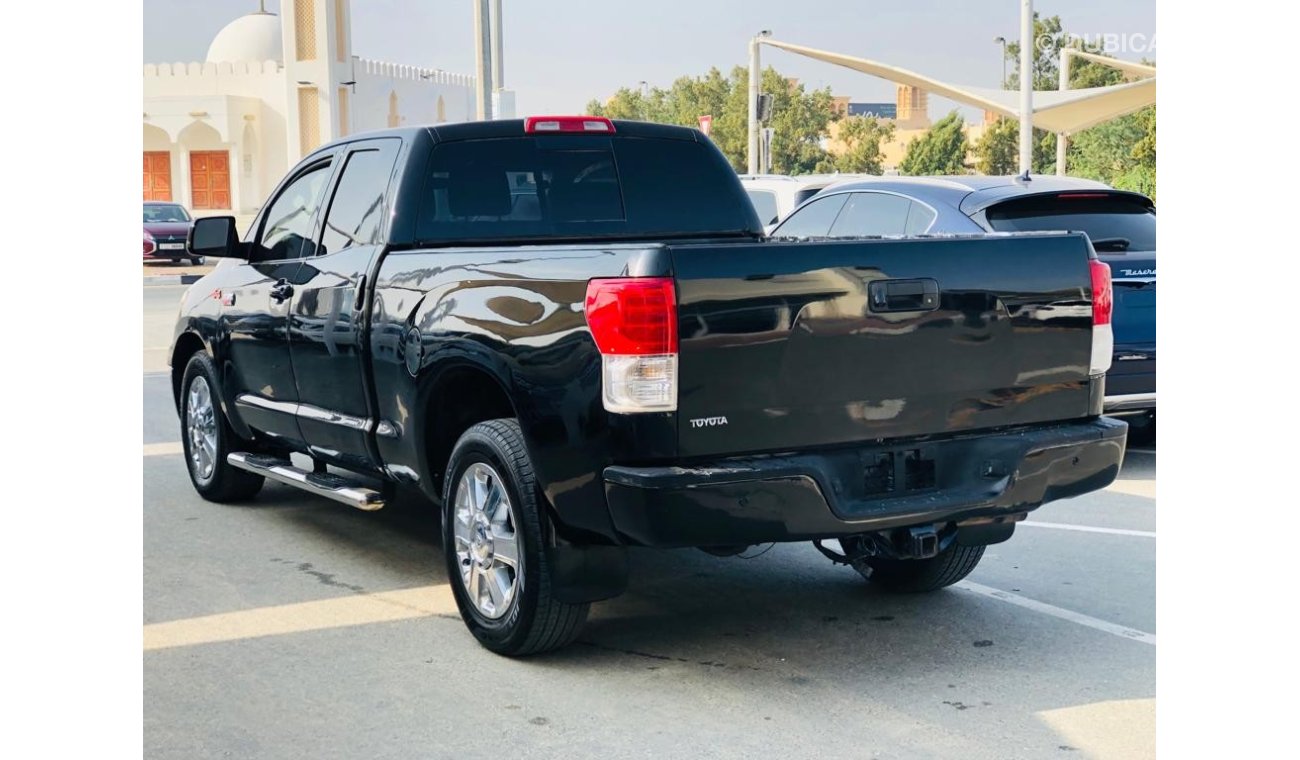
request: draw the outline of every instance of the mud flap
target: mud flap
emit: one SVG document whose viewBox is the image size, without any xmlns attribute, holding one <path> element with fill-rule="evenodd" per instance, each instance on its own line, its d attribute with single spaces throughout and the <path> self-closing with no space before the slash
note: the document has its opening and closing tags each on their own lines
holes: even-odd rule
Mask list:
<svg viewBox="0 0 1300 760">
<path fill-rule="evenodd" d="M 629 573 L 626 548 L 617 546 L 580 546 L 560 542 L 557 546 L 548 547 L 552 572 L 553 594 L 558 601 L 571 604 L 600 601 L 621 595 L 627 589 Z"/>
<path fill-rule="evenodd" d="M 963 526 L 959 526 L 957 531 L 956 540 L 959 545 L 970 547 L 997 544 L 1010 539 L 1014 533 L 1015 523 L 1009 521 L 997 523 L 987 523 Z"/>
</svg>

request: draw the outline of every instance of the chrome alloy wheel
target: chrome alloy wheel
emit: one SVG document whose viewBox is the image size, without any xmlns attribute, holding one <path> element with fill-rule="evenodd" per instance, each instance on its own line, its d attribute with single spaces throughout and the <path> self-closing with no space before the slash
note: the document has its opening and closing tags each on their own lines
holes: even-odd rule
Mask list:
<svg viewBox="0 0 1300 760">
<path fill-rule="evenodd" d="M 217 444 L 217 422 L 216 411 L 210 387 L 202 375 L 194 377 L 189 387 L 186 404 L 186 430 L 189 440 L 189 457 L 196 477 L 203 482 L 212 478 L 216 466 Z"/>
<path fill-rule="evenodd" d="M 463 587 L 479 613 L 489 619 L 498 619 L 506 613 L 519 588 L 521 569 L 519 554 L 519 536 L 515 528 L 509 497 L 502 479 L 494 469 L 485 463 L 475 462 L 468 467 L 459 480 L 455 497 L 454 527 L 454 544 Z"/>
</svg>

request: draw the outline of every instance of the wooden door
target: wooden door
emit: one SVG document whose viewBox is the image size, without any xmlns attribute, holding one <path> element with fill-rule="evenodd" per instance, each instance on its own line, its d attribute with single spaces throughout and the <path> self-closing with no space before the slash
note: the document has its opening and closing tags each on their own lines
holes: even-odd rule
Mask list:
<svg viewBox="0 0 1300 760">
<path fill-rule="evenodd" d="M 168 151 L 144 151 L 143 156 L 143 201 L 172 201 L 171 187 L 170 156 Z"/>
<path fill-rule="evenodd" d="M 193 209 L 231 209 L 229 162 L 229 154 L 225 151 L 196 151 L 190 153 L 191 185 L 191 204 Z"/>
</svg>

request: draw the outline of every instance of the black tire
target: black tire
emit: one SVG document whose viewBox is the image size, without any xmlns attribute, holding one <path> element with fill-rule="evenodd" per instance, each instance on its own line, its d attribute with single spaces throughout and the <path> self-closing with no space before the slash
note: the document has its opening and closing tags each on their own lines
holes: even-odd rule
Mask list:
<svg viewBox="0 0 1300 760">
<path fill-rule="evenodd" d="M 557 649 L 575 640 L 584 625 L 591 605 L 562 603 L 554 598 L 547 546 L 551 529 L 518 423 L 513 419 L 498 419 L 475 424 L 459 438 L 450 457 L 444 489 L 442 523 L 443 545 L 449 579 L 463 621 L 482 646 L 504 656 L 523 656 Z M 493 619 L 482 613 L 471 600 L 464 575 L 473 560 L 467 559 L 465 566 L 457 555 L 455 538 L 456 492 L 462 476 L 474 463 L 483 463 L 499 474 L 510 503 L 510 514 L 518 548 L 519 568 L 515 577 L 518 584 L 503 613 Z"/>
<path fill-rule="evenodd" d="M 961 546 L 954 541 L 949 547 L 932 558 L 903 560 L 872 558 L 853 561 L 853 567 L 871 583 L 891 592 L 908 593 L 930 592 L 955 584 L 970 574 L 978 564 L 985 551 L 985 546 Z"/>
<path fill-rule="evenodd" d="M 216 365 L 206 352 L 198 351 L 187 363 L 182 382 L 179 408 L 185 463 L 195 490 L 206 500 L 222 503 L 246 500 L 256 495 L 264 484 L 264 477 L 234 467 L 227 463 L 226 456 L 239 441 L 225 417 L 219 401 Z M 195 445 L 191 429 L 190 414 L 191 394 L 200 380 L 207 385 L 207 389 L 212 398 L 213 430 L 215 434 L 215 447 L 211 471 L 205 475 L 192 453 Z"/>
<path fill-rule="evenodd" d="M 1150 447 L 1156 443 L 1156 421 L 1154 412 L 1150 414 L 1129 418 L 1129 430 L 1127 440 L 1128 447 Z"/>
</svg>

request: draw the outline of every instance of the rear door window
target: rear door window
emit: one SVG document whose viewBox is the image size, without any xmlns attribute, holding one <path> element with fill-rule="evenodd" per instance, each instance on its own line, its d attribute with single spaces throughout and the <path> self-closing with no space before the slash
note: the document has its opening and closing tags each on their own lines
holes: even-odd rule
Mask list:
<svg viewBox="0 0 1300 760">
<path fill-rule="evenodd" d="M 831 228 L 849 196 L 846 192 L 816 199 L 792 213 L 773 233 L 774 237 L 802 238 L 807 237 L 824 237 L 828 235 Z"/>
<path fill-rule="evenodd" d="M 937 213 L 929 207 L 913 199 L 910 206 L 905 231 L 906 235 L 916 235 L 926 233 L 937 217 Z"/>
<path fill-rule="evenodd" d="M 872 192 L 852 193 L 830 230 L 830 237 L 901 235 L 905 233 L 911 201 L 903 196 Z"/>
<path fill-rule="evenodd" d="M 355 246 L 378 244 L 386 209 L 385 196 L 396 158 L 397 146 L 394 141 L 388 140 L 353 151 L 347 158 L 325 220 L 320 255 L 337 252 Z"/>
<path fill-rule="evenodd" d="M 1027 231 L 1081 231 L 1087 234 L 1099 253 L 1119 253 L 1129 251 L 1154 251 L 1156 247 L 1156 223 L 1154 210 L 1143 199 L 1103 193 L 1063 193 L 1059 195 L 1028 198 L 1003 202 L 988 209 L 985 216 L 992 230 L 1004 232 Z"/>
</svg>

